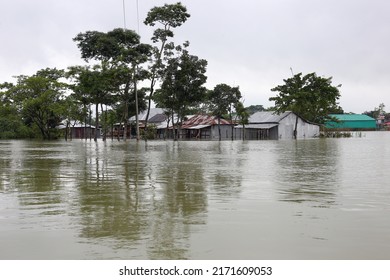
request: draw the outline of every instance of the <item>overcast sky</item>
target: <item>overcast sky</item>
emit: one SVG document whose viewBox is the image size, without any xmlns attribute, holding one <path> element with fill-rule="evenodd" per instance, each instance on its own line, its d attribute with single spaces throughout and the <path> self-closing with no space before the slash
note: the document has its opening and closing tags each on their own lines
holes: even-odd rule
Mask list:
<svg viewBox="0 0 390 280">
<path fill-rule="evenodd" d="M 181 27 L 175 31 L 175 42 L 181 43 L 188 39 L 190 43 L 190 52 L 208 61 L 207 74 L 208 78 L 207 87 L 211 89 L 217 84 L 224 83 L 234 86 L 239 86 L 244 97 L 246 106 L 260 104 L 268 107 L 274 105 L 267 99 L 275 94 L 270 89 L 283 83 L 283 79 L 289 78 L 292 74 L 316 72 L 318 76 L 333 77 L 333 85 L 342 84 L 340 104 L 346 112 L 362 113 L 367 110 L 372 110 L 383 102 L 386 106 L 385 111 L 390 111 L 390 1 L 386 0 L 232 0 L 181 0 L 191 15 L 190 19 Z M 0 0 L 0 15 L 0 82 L 14 82 L 13 76 L 24 74 L 29 75 L 34 74 L 37 70 L 48 67 L 67 68 L 68 66 L 86 64 L 80 58 L 80 53 L 73 39 L 78 33 L 93 30 L 106 32 L 124 25 L 123 0 Z M 150 43 L 152 28 L 144 26 L 143 21 L 150 8 L 179 1 L 138 0 L 139 32 L 144 43 Z M 137 13 L 137 0 L 125 0 L 126 27 L 138 31 Z"/>
</svg>

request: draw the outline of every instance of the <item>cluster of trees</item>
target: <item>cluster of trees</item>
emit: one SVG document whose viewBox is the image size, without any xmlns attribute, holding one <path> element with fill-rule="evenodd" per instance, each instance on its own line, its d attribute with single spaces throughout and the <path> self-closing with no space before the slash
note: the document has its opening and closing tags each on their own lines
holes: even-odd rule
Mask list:
<svg viewBox="0 0 390 280">
<path fill-rule="evenodd" d="M 374 108 L 373 110 L 369 111 L 365 111 L 364 114 L 369 116 L 375 119 L 381 119 L 387 122 L 388 121 L 390 121 L 390 113 L 389 113 L 385 111 L 385 107 L 386 107 L 384 103 L 382 103 L 378 105 L 380 106 Z"/>
<path fill-rule="evenodd" d="M 339 89 L 342 85 L 334 86 L 332 84 L 332 77 L 327 78 L 318 76 L 316 73 L 311 73 L 304 75 L 299 73 L 290 78 L 284 80 L 284 84 L 275 87 L 270 91 L 279 92 L 277 96 L 268 99 L 275 102 L 274 110 L 279 113 L 287 111 L 292 111 L 309 121 L 319 124 L 323 124 L 330 119 L 329 114 L 343 113 L 343 109 L 338 105 L 338 101 L 341 95 Z"/>
<path fill-rule="evenodd" d="M 264 109 L 261 105 L 244 108 L 239 87 L 233 87 L 222 83 L 209 90 L 204 86 L 207 80 L 206 71 L 208 62 L 190 53 L 188 41 L 178 45 L 174 41 L 174 30 L 186 22 L 190 15 L 180 2 L 152 8 L 147 15 L 144 24 L 155 28 L 150 44 L 141 43 L 139 35 L 131 30 L 118 28 L 108 32 L 90 31 L 78 34 L 74 39 L 87 65 L 71 66 L 67 70 L 51 69 L 43 69 L 31 76 L 18 76 L 15 83 L 0 83 L 0 138 L 24 138 L 40 136 L 44 139 L 51 139 L 58 136 L 55 128 L 62 122 L 68 130 L 76 121 L 91 124 L 92 118 L 95 126 L 106 128 L 116 123 L 122 124 L 126 129 L 129 116 L 136 115 L 142 110 L 148 110 L 148 116 L 152 100 L 158 107 L 165 108 L 172 121 L 177 118 L 177 126 L 189 113 L 209 113 L 221 118 L 234 119 L 243 124 L 247 123 L 249 114 Z M 313 73 L 304 76 L 300 73 L 284 81 L 285 84 L 272 89 L 278 95 L 269 99 L 275 102 L 274 110 L 281 112 L 290 110 L 313 122 L 322 123 L 326 120 L 328 114 L 342 110 L 336 103 L 340 95 L 338 88 L 331 85 L 331 78 L 322 78 Z M 95 142 L 98 136 L 97 131 L 94 136 Z M 148 86 L 140 87 L 141 82 Z M 96 113 L 93 119 L 90 112 Z M 136 136 L 141 136 L 138 130 Z M 127 132 L 123 134 L 126 139 Z"/>
<path fill-rule="evenodd" d="M 165 109 L 170 116 L 177 115 L 181 121 L 184 116 L 195 111 L 204 110 L 221 116 L 232 112 L 232 107 L 242 110 L 241 95 L 238 87 L 231 87 L 225 84 L 220 84 L 213 90 L 207 90 L 204 86 L 207 79 L 206 73 L 207 61 L 191 54 L 188 49 L 190 43 L 175 44 L 173 30 L 183 24 L 190 17 L 185 6 L 180 3 L 151 8 L 144 23 L 155 28 L 151 39 L 152 44 L 141 43 L 140 36 L 133 31 L 120 28 L 107 32 L 89 31 L 78 34 L 74 39 L 86 64 L 82 66 L 71 66 L 66 70 L 44 69 L 31 76 L 18 76 L 15 84 L 7 83 L 0 84 L 0 138 L 20 138 L 40 136 L 45 139 L 56 137 L 56 126 L 62 121 L 67 129 L 72 125 L 71 121 L 88 122 L 91 118 L 91 111 L 95 113 L 93 125 L 104 128 L 115 123 L 122 123 L 126 129 L 129 116 L 138 114 L 141 110 L 150 109 L 152 101 Z M 225 102 L 216 102 L 218 95 Z M 141 81 L 149 86 L 140 88 Z M 141 134 L 137 131 L 137 138 Z M 95 134 L 95 141 L 99 135 Z M 90 105 L 94 106 L 93 111 Z"/>
</svg>

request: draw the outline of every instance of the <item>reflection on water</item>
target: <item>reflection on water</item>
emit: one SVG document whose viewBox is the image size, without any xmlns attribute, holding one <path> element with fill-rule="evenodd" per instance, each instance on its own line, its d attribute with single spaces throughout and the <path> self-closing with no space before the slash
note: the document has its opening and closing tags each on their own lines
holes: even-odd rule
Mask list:
<svg viewBox="0 0 390 280">
<path fill-rule="evenodd" d="M 0 259 L 341 259 L 381 259 L 390 257 L 390 222 L 388 218 L 390 207 L 390 189 L 386 170 L 390 167 L 389 133 L 372 133 L 363 138 L 341 139 L 320 139 L 299 141 L 207 142 L 198 141 L 190 142 L 97 142 L 84 141 L 62 142 L 0 141 Z"/>
<path fill-rule="evenodd" d="M 304 202 L 310 203 L 315 207 L 329 207 L 335 204 L 338 181 L 338 176 L 339 168 L 338 163 L 339 159 L 338 146 L 337 142 L 331 143 L 324 139 L 310 141 L 293 141 L 285 142 L 278 154 L 278 163 L 279 169 L 276 176 L 280 186 L 281 200 L 300 203 Z"/>
</svg>

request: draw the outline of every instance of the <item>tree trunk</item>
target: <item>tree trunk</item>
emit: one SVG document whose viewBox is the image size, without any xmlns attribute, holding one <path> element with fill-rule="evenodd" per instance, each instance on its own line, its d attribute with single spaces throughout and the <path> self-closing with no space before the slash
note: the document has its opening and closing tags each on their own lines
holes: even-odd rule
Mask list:
<svg viewBox="0 0 390 280">
<path fill-rule="evenodd" d="M 178 139 L 178 130 L 176 128 L 178 125 L 179 119 L 178 117 L 176 124 L 175 123 L 174 119 L 173 122 L 173 129 L 174 137 L 174 141 L 177 141 Z"/>
<path fill-rule="evenodd" d="M 230 106 L 229 116 L 230 114 L 231 129 L 231 139 L 233 142 L 234 138 L 234 128 L 232 116 L 231 110 L 232 112 L 232 108 Z"/>
<path fill-rule="evenodd" d="M 91 142 L 92 138 L 92 133 L 91 135 L 92 131 L 91 125 L 92 119 L 92 114 L 91 105 L 90 103 L 89 110 L 89 139 Z"/>
<path fill-rule="evenodd" d="M 105 112 L 103 108 L 103 104 L 99 104 L 101 105 L 101 109 L 102 123 L 102 128 L 103 132 L 102 139 L 104 141 L 106 141 L 106 116 Z"/>
<path fill-rule="evenodd" d="M 69 127 L 69 123 L 67 120 L 65 129 L 65 133 L 64 138 L 65 136 L 65 141 L 69 140 L 68 139 Z"/>
<path fill-rule="evenodd" d="M 138 100 L 137 85 L 137 81 L 135 77 L 136 71 L 134 67 L 134 90 L 135 98 L 136 116 L 136 140 L 139 141 L 140 139 L 139 121 L 138 117 L 139 113 Z"/>
<path fill-rule="evenodd" d="M 95 105 L 96 113 L 95 118 L 96 116 L 95 130 L 94 141 L 96 142 L 98 137 L 99 121 L 99 116 L 98 109 L 99 109 L 98 107 L 99 103 L 96 103 Z"/>
<path fill-rule="evenodd" d="M 124 115 L 124 123 L 123 138 L 126 143 L 127 140 L 127 132 L 128 116 L 128 103 L 126 102 L 125 110 Z M 118 134 L 119 136 L 119 131 Z"/>
<path fill-rule="evenodd" d="M 84 118 L 84 130 L 83 139 L 84 137 L 86 141 L 87 137 L 87 112 L 86 105 L 87 104 L 83 103 L 84 108 L 83 112 Z"/>
<path fill-rule="evenodd" d="M 150 91 L 148 99 L 148 107 L 146 116 L 145 121 L 145 129 L 147 130 L 148 119 L 149 117 L 151 106 L 152 97 L 154 93 L 154 87 L 156 83 L 157 78 L 156 75 L 157 70 L 154 70 L 156 71 L 152 73 L 151 82 Z M 166 40 L 163 40 L 158 55 L 157 59 L 157 63 L 160 63 L 166 42 Z"/>
<path fill-rule="evenodd" d="M 297 136 L 298 133 L 297 131 L 298 123 L 298 116 L 296 116 L 296 119 L 294 131 L 294 139 L 297 139 L 298 134 Z"/>
<path fill-rule="evenodd" d="M 218 115 L 218 127 L 219 137 L 219 141 L 221 141 L 221 135 L 220 122 L 220 118 Z"/>
</svg>

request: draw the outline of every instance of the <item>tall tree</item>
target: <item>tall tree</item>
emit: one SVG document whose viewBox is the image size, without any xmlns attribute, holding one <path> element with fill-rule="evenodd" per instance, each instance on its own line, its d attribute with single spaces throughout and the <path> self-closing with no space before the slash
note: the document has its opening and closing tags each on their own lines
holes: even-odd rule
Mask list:
<svg viewBox="0 0 390 280">
<path fill-rule="evenodd" d="M 86 132 L 86 126 L 88 122 L 87 120 L 91 113 L 90 110 L 90 106 L 93 102 L 93 98 L 89 88 L 89 84 L 86 79 L 86 73 L 82 73 L 89 70 L 89 67 L 74 66 L 69 68 L 66 74 L 66 77 L 72 80 L 69 84 L 69 89 L 73 92 L 70 96 L 67 102 L 71 102 L 70 100 L 82 106 L 80 119 L 74 119 L 84 123 L 84 135 L 85 139 L 89 138 Z"/>
<path fill-rule="evenodd" d="M 112 73 L 108 69 L 104 68 L 103 69 L 98 65 L 91 67 L 87 66 L 80 66 L 70 67 L 69 70 L 68 75 L 73 78 L 75 82 L 72 86 L 73 90 L 77 93 L 83 93 L 78 97 L 88 96 L 88 101 L 95 105 L 96 125 L 94 137 L 95 142 L 99 136 L 99 105 L 105 102 L 107 95 L 111 92 L 112 88 L 111 81 L 112 77 Z"/>
<path fill-rule="evenodd" d="M 67 142 L 69 135 L 72 141 L 72 133 L 70 128 L 75 126 L 77 122 L 83 122 L 86 117 L 86 109 L 85 105 L 81 101 L 77 99 L 77 95 L 73 94 L 67 96 L 59 102 L 58 107 L 56 112 L 61 118 L 62 122 L 65 126 L 65 130 L 64 137 Z M 84 136 L 85 134 L 85 126 L 84 129 Z"/>
<path fill-rule="evenodd" d="M 172 43 L 170 45 L 171 50 L 177 54 L 175 55 L 169 55 L 162 80 L 163 80 L 160 90 L 157 91 L 154 99 L 158 106 L 168 109 L 173 117 L 174 112 L 178 115 L 177 122 L 184 119 L 184 117 L 191 108 L 192 107 L 197 105 L 205 100 L 206 90 L 204 86 L 207 79 L 206 73 L 207 61 L 190 54 L 186 49 L 188 46 L 188 41 L 183 47 L 179 46 L 174 47 Z"/>
<path fill-rule="evenodd" d="M 239 87 L 232 87 L 226 84 L 219 84 L 211 91 L 209 91 L 208 101 L 210 104 L 210 108 L 212 113 L 217 116 L 218 120 L 219 140 L 221 140 L 220 120 L 222 116 L 228 114 L 231 122 L 232 120 L 232 111 L 235 105 L 239 102 L 242 97 Z M 233 138 L 233 132 L 232 135 Z"/>
<path fill-rule="evenodd" d="M 283 80 L 285 84 L 274 87 L 271 91 L 278 93 L 277 96 L 269 98 L 270 101 L 274 101 L 275 105 L 274 109 L 279 113 L 287 111 L 292 111 L 309 121 L 320 124 L 324 124 L 329 118 L 328 114 L 341 109 L 339 108 L 338 101 L 340 97 L 339 87 L 342 85 L 334 86 L 332 84 L 332 77 L 326 78 L 317 76 L 316 73 L 310 73 L 304 76 L 300 73 L 290 78 Z"/>
<path fill-rule="evenodd" d="M 111 78 L 110 82 L 111 86 L 110 90 L 115 92 L 120 95 L 125 107 L 127 107 L 131 89 L 133 90 L 136 101 L 136 107 L 138 107 L 137 85 L 138 81 L 145 78 L 144 72 L 140 70 L 140 65 L 148 60 L 151 54 L 152 46 L 140 43 L 140 36 L 133 31 L 118 28 L 106 33 L 95 31 L 88 31 L 77 35 L 74 39 L 80 48 L 82 57 L 87 61 L 94 59 L 100 61 L 102 70 L 110 71 Z M 126 114 L 125 121 L 127 123 L 128 116 Z M 136 136 L 139 137 L 139 132 Z"/>
<path fill-rule="evenodd" d="M 179 2 L 175 4 L 166 4 L 161 7 L 153 7 L 148 13 L 144 23 L 149 26 L 154 26 L 157 24 L 159 27 L 154 30 L 152 40 L 156 45 L 153 50 L 153 59 L 150 71 L 150 85 L 148 101 L 148 109 L 146 117 L 146 127 L 148 121 L 152 99 L 155 91 L 155 86 L 157 81 L 161 76 L 161 72 L 163 68 L 163 56 L 168 39 L 174 37 L 173 29 L 181 26 L 190 17 L 185 6 L 184 6 Z"/>
</svg>

